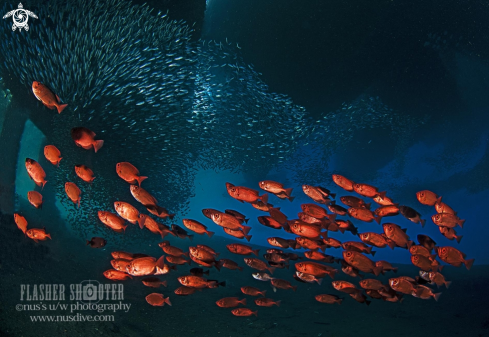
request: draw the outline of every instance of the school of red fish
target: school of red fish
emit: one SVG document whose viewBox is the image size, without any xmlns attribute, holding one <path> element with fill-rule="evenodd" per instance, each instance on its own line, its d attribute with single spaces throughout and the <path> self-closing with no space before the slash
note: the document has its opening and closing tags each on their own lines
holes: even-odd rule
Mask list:
<svg viewBox="0 0 489 337">
<path fill-rule="evenodd" d="M 418 234 L 416 245 L 404 229 L 394 223 L 382 222 L 383 218 L 401 215 L 415 224 L 425 227 L 425 221 L 416 210 L 408 206 L 401 206 L 375 187 L 367 184 L 357 183 L 341 175 L 333 174 L 331 179 L 341 189 L 355 195 L 346 195 L 336 198 L 336 194 L 323 187 L 302 185 L 303 192 L 315 203 L 303 203 L 296 219 L 290 219 L 278 208 L 269 203 L 269 194 L 293 202 L 292 188 L 284 188 L 283 184 L 271 180 L 260 181 L 258 186 L 264 193 L 252 188 L 225 183 L 230 197 L 266 213 L 257 219 L 261 225 L 296 235 L 296 239 L 286 239 L 279 236 L 266 239 L 271 247 L 263 256 L 264 260 L 259 258 L 259 250 L 245 244 L 231 243 L 226 246 L 231 253 L 244 256 L 243 261 L 249 268 L 256 270 L 251 277 L 269 283 L 275 293 L 279 289 L 296 291 L 297 286 L 286 280 L 272 277 L 275 268 L 289 268 L 290 261 L 295 261 L 295 281 L 320 284 L 327 275 L 333 280 L 340 271 L 331 265 L 339 264 L 343 273 L 360 280 L 358 286 L 348 281 L 332 280 L 334 290 L 347 294 L 360 303 L 371 304 L 370 298 L 399 303 L 405 294 L 422 299 L 438 299 L 441 294 L 426 285 L 448 286 L 452 283 L 443 276 L 441 262 L 457 267 L 463 265 L 469 270 L 474 261 L 452 246 L 439 246 L 428 235 Z M 202 268 L 225 268 L 242 271 L 242 267 L 235 261 L 218 257 L 219 253 L 209 246 L 197 244 L 186 252 L 165 240 L 158 245 L 166 255 L 157 258 L 142 254 L 119 251 L 112 252 L 112 268 L 102 274 L 107 278 L 116 282 L 141 276 L 143 285 L 154 288 L 167 287 L 167 281 L 156 276 L 170 274 L 179 265 L 195 263 L 200 267 L 190 269 L 188 275 L 177 277 L 181 286 L 174 291 L 175 295 L 186 296 L 198 291 L 225 286 L 225 282 L 204 278 L 210 273 Z M 176 224 L 168 226 L 141 212 L 129 202 L 118 201 L 114 203 L 114 212 L 100 209 L 97 214 L 100 221 L 115 232 L 124 233 L 127 227 L 126 221 L 163 237 L 170 235 L 178 239 L 194 238 L 186 230 L 210 237 L 214 235 L 204 224 L 194 219 L 183 219 L 182 224 L 187 230 Z M 170 213 L 140 184 L 149 177 L 140 175 L 139 170 L 129 162 L 116 163 L 116 172 L 129 186 L 131 194 L 152 215 L 161 219 L 173 219 L 174 215 Z M 465 220 L 460 219 L 455 211 L 442 201 L 442 197 L 428 190 L 416 192 L 416 198 L 423 205 L 433 206 L 435 214 L 430 218 L 446 239 L 458 242 L 463 238 L 454 230 L 458 226 L 463 227 Z M 375 256 L 374 248 L 387 248 L 409 249 L 412 264 L 420 269 L 417 277 L 403 276 L 391 277 L 386 285 L 374 278 L 365 278 L 367 274 L 379 275 L 398 270 L 387 261 L 374 261 L 366 255 Z M 204 216 L 223 229 L 224 233 L 238 239 L 251 240 L 249 221 L 244 214 L 230 209 L 222 211 L 208 208 L 201 210 Z M 77 146 L 97 152 L 102 148 L 104 140 L 95 140 L 96 134 L 87 128 L 78 127 L 71 130 L 71 136 Z M 54 93 L 42 83 L 34 82 L 32 88 L 35 95 L 44 105 L 61 113 L 66 107 Z M 226 297 L 215 302 L 221 308 L 235 308 L 230 312 L 236 316 L 257 316 L 257 311 L 246 307 L 246 298 Z M 14 213 L 15 224 L 29 238 L 37 242 L 52 238 L 44 228 L 28 228 L 28 221 L 19 213 Z M 42 190 L 47 182 L 45 171 L 37 161 L 26 157 L 25 165 L 28 175 Z M 244 285 L 241 290 L 244 295 L 256 297 L 255 304 L 263 307 L 279 306 L 281 301 L 265 297 L 267 291 Z M 363 222 L 376 222 L 382 227 L 378 232 L 358 232 L 352 221 L 337 218 L 347 216 Z M 66 196 L 78 207 L 82 207 L 81 191 L 74 182 L 65 182 Z M 91 184 L 95 180 L 94 172 L 87 166 L 81 164 L 74 167 L 75 173 L 83 182 Z M 56 166 L 60 166 L 61 152 L 53 145 L 48 145 L 43 149 L 46 160 Z M 152 306 L 172 305 L 169 298 L 160 293 L 151 293 L 145 299 Z M 344 300 L 336 294 L 317 294 L 314 298 L 321 303 L 340 304 Z M 346 232 L 358 235 L 360 241 L 342 241 L 329 236 L 329 232 Z M 27 198 L 35 208 L 42 208 L 43 198 L 39 191 L 29 191 Z M 94 248 L 104 247 L 108 241 L 99 237 L 94 237 L 86 243 Z M 340 258 L 325 254 L 326 248 L 343 249 Z M 306 249 L 303 257 L 284 249 Z M 363 198 L 371 199 L 379 206 L 371 211 L 372 204 Z M 338 199 L 345 207 L 335 203 Z"/>
</svg>

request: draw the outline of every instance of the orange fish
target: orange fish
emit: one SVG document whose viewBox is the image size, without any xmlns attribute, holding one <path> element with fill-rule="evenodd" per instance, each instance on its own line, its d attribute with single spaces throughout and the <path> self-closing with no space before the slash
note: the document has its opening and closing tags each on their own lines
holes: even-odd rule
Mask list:
<svg viewBox="0 0 489 337">
<path fill-rule="evenodd" d="M 235 262 L 229 259 L 220 259 L 219 262 L 220 265 L 225 268 L 232 270 L 237 270 L 242 271 L 243 269 L 242 267 L 238 266 L 239 265 Z"/>
<path fill-rule="evenodd" d="M 25 234 L 26 234 L 27 227 L 28 223 L 26 219 L 21 215 L 17 213 L 14 213 L 14 220 L 18 228 Z"/>
<path fill-rule="evenodd" d="M 296 242 L 302 247 L 306 249 L 314 250 L 321 249 L 324 253 L 326 246 L 321 240 L 316 240 L 305 237 L 296 237 Z"/>
<path fill-rule="evenodd" d="M 151 206 L 156 206 L 158 202 L 155 197 L 154 197 L 148 192 L 142 188 L 135 185 L 131 185 L 130 187 L 130 191 L 134 198 L 144 206 L 146 207 Z"/>
<path fill-rule="evenodd" d="M 285 225 L 287 221 L 287 216 L 278 209 L 280 208 L 270 208 L 269 211 L 271 218 L 275 220 L 277 222 L 282 225 Z"/>
<path fill-rule="evenodd" d="M 321 294 L 315 296 L 316 301 L 323 303 L 330 304 L 335 304 L 333 303 L 341 304 L 341 303 L 343 299 L 340 298 L 334 295 L 326 294 Z"/>
<path fill-rule="evenodd" d="M 46 233 L 44 228 L 42 229 L 34 228 L 26 231 L 25 232 L 26 236 L 30 238 L 36 242 L 41 241 L 47 240 L 47 238 L 51 239 L 51 235 Z"/>
<path fill-rule="evenodd" d="M 181 296 L 185 296 L 193 294 L 196 290 L 200 290 L 202 289 L 198 289 L 184 286 L 181 286 L 175 290 L 174 293 L 177 295 Z"/>
<path fill-rule="evenodd" d="M 247 308 L 238 308 L 231 311 L 234 316 L 244 317 L 248 317 L 252 315 L 258 316 L 257 315 L 257 311 L 252 311 L 251 309 Z"/>
<path fill-rule="evenodd" d="M 245 298 L 241 300 L 240 301 L 238 297 L 226 297 L 216 301 L 217 306 L 221 307 L 222 308 L 233 308 L 238 306 L 239 304 L 246 305 L 246 298 Z"/>
<path fill-rule="evenodd" d="M 405 247 L 409 249 L 413 244 L 413 240 L 412 242 L 409 237 L 406 233 L 406 229 L 401 229 L 398 225 L 391 223 L 385 223 L 384 225 L 383 223 L 383 228 L 385 235 L 397 245 L 404 248 Z M 393 249 L 394 247 L 391 242 L 388 242 L 389 246 Z"/>
<path fill-rule="evenodd" d="M 211 253 L 204 249 L 196 247 L 189 247 L 189 255 L 191 255 L 198 259 L 198 260 L 203 261 L 207 263 L 217 263 L 219 262 L 215 259 L 215 255 Z"/>
<path fill-rule="evenodd" d="M 312 260 L 319 261 L 327 263 L 332 263 L 334 262 L 334 258 L 332 256 L 323 254 L 323 253 L 316 251 L 306 251 L 304 254 L 307 258 Z"/>
<path fill-rule="evenodd" d="M 433 271 L 428 274 L 430 280 L 439 286 L 444 285 L 445 285 L 447 289 L 451 283 L 451 281 L 446 281 L 444 277 L 441 273 Z"/>
<path fill-rule="evenodd" d="M 116 171 L 120 178 L 131 184 L 135 184 L 137 182 L 140 186 L 142 181 L 148 178 L 148 177 L 139 175 L 139 170 L 130 163 L 128 162 L 121 162 L 116 164 Z"/>
<path fill-rule="evenodd" d="M 77 185 L 71 182 L 66 182 L 65 185 L 65 191 L 70 200 L 76 204 L 80 207 L 81 194 L 81 190 L 77 187 Z"/>
<path fill-rule="evenodd" d="M 436 203 L 440 203 L 443 197 L 439 197 L 434 193 L 428 190 L 424 190 L 416 193 L 416 196 L 419 202 L 422 204 L 430 206 L 434 206 Z"/>
<path fill-rule="evenodd" d="M 167 287 L 167 281 L 162 281 L 159 279 L 155 277 L 150 277 L 142 280 L 142 282 L 145 286 L 154 288 L 158 288 L 161 286 Z"/>
<path fill-rule="evenodd" d="M 188 256 L 188 253 L 186 253 L 181 249 L 177 247 L 171 246 L 168 241 L 164 241 L 164 242 L 158 244 L 158 245 L 166 254 L 177 257 L 182 256 Z"/>
<path fill-rule="evenodd" d="M 466 254 L 465 254 L 453 247 L 447 246 L 445 247 L 435 247 L 438 257 L 443 261 L 456 267 L 460 267 L 463 263 L 469 271 L 475 259 L 465 260 Z"/>
<path fill-rule="evenodd" d="M 327 213 L 327 210 L 320 206 L 313 204 L 301 204 L 301 208 L 304 213 L 317 219 L 324 219 L 326 218 L 330 220 L 335 218 L 336 216 L 337 215 Z"/>
<path fill-rule="evenodd" d="M 365 203 L 364 200 L 361 199 L 354 196 L 342 196 L 341 198 L 340 196 L 340 201 L 344 204 L 350 207 L 371 209 L 370 208 L 371 203 Z"/>
<path fill-rule="evenodd" d="M 334 275 L 339 271 L 335 269 L 326 265 L 323 265 L 319 263 L 307 261 L 305 262 L 300 262 L 295 264 L 295 267 L 297 271 L 315 276 L 319 278 L 322 278 L 328 275 L 332 278 L 334 278 Z"/>
<path fill-rule="evenodd" d="M 321 227 L 305 223 L 299 220 L 294 220 L 293 222 L 289 223 L 290 227 L 290 229 L 294 234 L 312 239 L 320 239 L 322 234 L 325 238 L 327 236 L 327 232 L 321 232 Z"/>
<path fill-rule="evenodd" d="M 466 221 L 459 218 L 455 215 L 450 213 L 439 213 L 432 216 L 432 221 L 438 226 L 440 226 L 452 228 L 458 225 L 459 225 L 462 229 L 465 222 Z"/>
<path fill-rule="evenodd" d="M 439 229 L 442 234 L 448 239 L 451 240 L 456 239 L 457 243 L 461 243 L 460 242 L 463 236 L 462 235 L 458 236 L 454 229 L 452 228 L 447 227 L 439 226 Z"/>
<path fill-rule="evenodd" d="M 36 208 L 41 208 L 42 210 L 42 205 L 43 201 L 42 200 L 42 196 L 39 192 L 35 191 L 29 191 L 28 194 L 28 201 Z"/>
<path fill-rule="evenodd" d="M 37 185 L 42 187 L 43 188 L 47 182 L 45 179 L 46 175 L 45 171 L 43 169 L 39 163 L 32 159 L 28 158 L 26 158 L 25 162 L 25 166 L 30 177 L 36 184 Z"/>
<path fill-rule="evenodd" d="M 409 249 L 410 254 L 415 255 L 422 255 L 427 258 L 431 258 L 432 257 L 430 251 L 425 247 L 421 245 L 412 245 Z"/>
<path fill-rule="evenodd" d="M 382 217 L 398 215 L 400 211 L 398 207 L 398 205 L 388 205 L 386 206 L 382 206 L 378 208 L 374 211 L 374 213 L 377 217 L 375 220 L 380 224 Z"/>
<path fill-rule="evenodd" d="M 94 140 L 96 134 L 92 131 L 84 127 L 76 127 L 71 129 L 71 134 L 72 138 L 76 144 L 78 146 L 88 150 L 93 147 L 95 154 L 103 146 L 104 142 L 103 140 Z"/>
<path fill-rule="evenodd" d="M 366 184 L 354 184 L 353 187 L 355 192 L 363 196 L 373 198 L 377 196 L 381 197 L 379 198 L 384 198 L 386 193 L 387 192 L 378 192 L 378 190 L 376 187 Z"/>
<path fill-rule="evenodd" d="M 135 224 L 138 222 L 141 227 L 141 225 L 142 220 L 139 216 L 139 211 L 133 206 L 128 203 L 124 202 L 114 202 L 114 207 L 117 213 L 123 218 L 133 224 Z"/>
<path fill-rule="evenodd" d="M 88 167 L 84 165 L 75 165 L 75 171 L 76 175 L 84 181 L 90 183 L 95 179 L 93 171 Z"/>
<path fill-rule="evenodd" d="M 283 184 L 273 181 L 269 180 L 264 180 L 266 181 L 260 181 L 258 185 L 262 189 L 268 192 L 275 194 L 285 193 L 289 197 L 291 193 L 293 189 L 294 188 L 285 188 L 284 189 Z"/>
<path fill-rule="evenodd" d="M 417 287 L 417 291 L 412 294 L 415 298 L 416 297 L 423 299 L 428 299 L 431 297 L 432 297 L 436 300 L 434 301 L 438 301 L 439 297 L 440 297 L 441 293 L 433 293 L 431 289 L 430 288 L 423 285 L 418 285 Z"/>
<path fill-rule="evenodd" d="M 159 225 L 161 225 L 152 218 L 149 216 L 145 214 L 140 214 L 139 216 L 139 220 L 138 220 L 140 228 L 143 229 L 143 227 L 145 227 L 150 231 L 155 234 L 158 234 L 162 236 L 162 238 L 168 233 L 164 233 L 164 229 Z"/>
<path fill-rule="evenodd" d="M 392 289 L 398 292 L 411 295 L 411 294 L 416 293 L 418 285 L 416 284 L 415 280 L 409 277 L 403 277 L 393 278 L 389 279 L 389 284 Z"/>
<path fill-rule="evenodd" d="M 115 214 L 114 214 L 110 212 L 102 211 L 98 211 L 98 217 L 103 224 L 110 228 L 119 233 L 124 232 L 128 225 L 124 225 L 124 219 L 121 218 Z"/>
<path fill-rule="evenodd" d="M 393 200 L 390 198 L 384 195 L 383 196 L 378 194 L 372 198 L 373 200 L 373 201 L 382 206 L 386 206 L 393 205 L 395 204 Z"/>
<path fill-rule="evenodd" d="M 280 300 L 276 301 L 272 299 L 263 297 L 255 299 L 255 304 L 259 306 L 268 307 L 272 307 L 273 305 L 280 306 L 281 301 Z"/>
<path fill-rule="evenodd" d="M 124 259 L 118 258 L 120 259 L 114 259 L 110 261 L 113 268 L 118 271 L 126 272 L 126 269 L 129 264 L 130 264 L 131 260 Z"/>
<path fill-rule="evenodd" d="M 54 165 L 57 165 L 59 168 L 59 163 L 62 158 L 61 155 L 60 151 L 53 145 L 48 145 L 44 147 L 44 153 L 45 157 L 48 161 Z"/>
<path fill-rule="evenodd" d="M 374 262 L 362 254 L 358 252 L 352 251 L 343 251 L 342 255 L 345 261 L 350 265 L 355 268 L 363 272 L 368 273 L 373 273 L 376 277 L 383 271 L 382 267 L 378 267 Z"/>
<path fill-rule="evenodd" d="M 126 272 L 133 276 L 140 276 L 151 275 L 156 273 L 158 268 L 161 269 L 165 269 L 164 256 L 161 256 L 158 260 L 153 257 L 145 257 L 133 259 L 130 264 L 126 268 Z"/>
<path fill-rule="evenodd" d="M 265 212 L 269 212 L 270 209 L 273 208 L 273 205 L 268 203 L 263 203 L 263 202 L 259 200 L 255 202 L 252 202 L 251 204 L 252 206 L 257 209 Z"/>
<path fill-rule="evenodd" d="M 311 283 L 316 282 L 320 285 L 321 285 L 323 279 L 322 278 L 318 278 L 313 275 L 308 274 L 297 271 L 296 270 L 296 274 L 292 276 L 297 280 L 297 279 L 303 282 Z"/>
<path fill-rule="evenodd" d="M 393 271 L 396 273 L 397 273 L 398 267 L 393 267 L 389 262 L 385 261 L 378 261 L 374 264 L 378 267 L 381 267 L 382 269 L 382 274 L 385 274 L 386 271 Z"/>
<path fill-rule="evenodd" d="M 185 227 L 195 232 L 195 233 L 203 235 L 203 234 L 207 234 L 209 238 L 213 236 L 215 232 L 208 231 L 206 226 L 195 220 L 189 219 L 183 219 L 182 221 Z"/>
<path fill-rule="evenodd" d="M 182 276 L 177 278 L 180 283 L 184 286 L 194 288 L 211 288 L 216 286 L 218 282 L 216 281 L 209 281 L 206 279 L 201 277 L 190 275 L 186 275 L 188 276 Z"/>
<path fill-rule="evenodd" d="M 411 221 L 415 223 L 420 223 L 423 228 L 425 224 L 425 220 L 420 218 L 422 217 L 421 216 L 417 211 L 410 207 L 406 206 L 400 206 L 399 209 L 401 214 L 406 218 Z"/>
<path fill-rule="evenodd" d="M 344 292 L 348 294 L 352 294 L 361 292 L 361 290 L 355 287 L 355 285 L 349 282 L 345 281 L 333 281 L 332 284 L 334 288 L 338 291 Z"/>
<path fill-rule="evenodd" d="M 242 222 L 248 223 L 249 219 L 247 219 L 245 215 L 237 211 L 229 209 L 227 209 L 226 208 L 225 213 L 232 215 L 236 218 L 242 223 L 244 223 Z"/>
<path fill-rule="evenodd" d="M 241 289 L 242 293 L 247 295 L 254 296 L 262 295 L 264 297 L 266 293 L 266 289 L 262 291 L 257 288 L 249 286 L 242 286 Z"/>
<path fill-rule="evenodd" d="M 236 254 L 245 255 L 255 254 L 257 257 L 260 249 L 253 250 L 253 248 L 249 246 L 242 244 L 234 243 L 236 244 L 230 244 L 226 245 L 227 249 L 231 252 Z"/>
<path fill-rule="evenodd" d="M 113 270 L 108 270 L 103 273 L 104 276 L 108 279 L 114 281 L 121 281 L 126 279 L 127 278 L 131 278 L 132 280 L 132 276 L 124 272 L 112 269 Z"/>
<path fill-rule="evenodd" d="M 166 304 L 165 303 L 170 306 L 172 305 L 169 298 L 170 297 L 164 298 L 163 294 L 156 293 L 152 293 L 148 295 L 145 298 L 147 302 L 148 303 L 153 306 L 163 306 Z"/>
<path fill-rule="evenodd" d="M 332 177 L 333 180 L 335 184 L 344 189 L 347 191 L 353 191 L 354 189 L 354 187 L 353 187 L 355 183 L 352 181 L 343 176 L 337 174 L 333 174 Z"/>
<path fill-rule="evenodd" d="M 251 229 L 251 227 L 247 226 L 241 224 L 240 221 L 233 216 L 229 214 L 221 212 L 217 211 L 219 212 L 213 212 L 211 216 L 212 221 L 218 225 L 222 227 L 224 227 L 235 230 L 241 229 L 246 236 L 248 233 Z"/>
<path fill-rule="evenodd" d="M 267 239 L 268 243 L 273 246 L 283 248 L 288 248 L 290 247 L 294 249 L 295 247 L 295 241 L 293 240 L 289 240 L 277 237 L 271 237 Z"/>
<path fill-rule="evenodd" d="M 286 289 L 291 289 L 295 291 L 296 291 L 297 287 L 298 286 L 292 286 L 288 281 L 281 279 L 273 279 L 272 281 L 271 279 L 271 284 L 274 291 L 276 292 L 276 288 L 283 289 L 288 290 Z"/>
<path fill-rule="evenodd" d="M 166 256 L 166 260 L 170 263 L 178 265 L 189 264 L 190 266 L 191 262 L 191 261 L 181 257 L 177 257 L 169 255 L 170 256 Z"/>
<path fill-rule="evenodd" d="M 245 235 L 240 229 L 236 230 L 231 229 L 224 227 L 223 228 L 223 229 L 226 234 L 230 235 L 239 239 L 241 239 L 245 238 L 249 243 L 250 239 L 251 241 L 252 235 Z M 211 231 L 210 233 L 212 233 Z"/>
<path fill-rule="evenodd" d="M 354 218 L 365 222 L 371 222 L 375 220 L 379 223 L 380 220 L 377 220 L 377 218 L 373 212 L 368 209 L 364 208 L 356 208 L 352 207 L 348 209 L 348 214 Z"/>
<path fill-rule="evenodd" d="M 326 246 L 328 249 L 329 247 L 336 248 L 340 248 L 342 244 L 339 240 L 329 237 L 325 238 L 323 238 L 323 242 Z"/>
<path fill-rule="evenodd" d="M 411 262 L 416 266 L 422 270 L 425 271 L 435 271 L 439 268 L 439 263 L 435 260 L 433 260 L 425 256 L 417 254 L 411 256 Z"/>
<path fill-rule="evenodd" d="M 244 258 L 245 263 L 250 267 L 254 269 L 261 270 L 259 271 L 268 270 L 272 275 L 275 268 L 276 267 L 271 267 L 266 264 L 266 263 L 262 261 L 257 258 Z"/>
<path fill-rule="evenodd" d="M 361 240 L 365 243 L 379 248 L 383 248 L 387 246 L 387 242 L 383 236 L 379 234 L 372 232 L 368 232 L 364 233 L 360 233 L 359 236 Z"/>
<path fill-rule="evenodd" d="M 259 200 L 266 204 L 268 200 L 268 194 L 264 194 L 261 196 L 259 196 L 259 192 L 253 189 L 241 186 L 235 186 L 230 183 L 226 183 L 226 187 L 228 192 L 230 196 L 242 202 L 246 202 L 250 203 L 255 202 Z"/>
<path fill-rule="evenodd" d="M 327 204 L 331 202 L 329 198 L 330 194 L 333 198 L 337 195 L 333 194 L 328 190 L 319 186 L 302 185 L 303 192 L 309 197 L 313 200 L 318 203 Z"/>
<path fill-rule="evenodd" d="M 378 290 L 384 287 L 384 286 L 379 280 L 373 279 L 364 279 L 359 282 L 359 285 L 364 289 Z"/>
<path fill-rule="evenodd" d="M 342 242 L 342 246 L 345 250 L 349 250 L 358 252 L 363 253 L 370 254 L 374 256 L 376 252 L 372 251 L 372 247 L 367 246 L 366 244 L 362 242 L 352 241 Z"/>
<path fill-rule="evenodd" d="M 67 106 L 67 104 L 61 104 L 60 105 L 61 101 L 58 96 L 53 93 L 48 87 L 41 83 L 37 81 L 33 81 L 32 90 L 36 98 L 40 101 L 47 107 L 50 109 L 57 109 L 58 113 L 61 113 Z"/>
<path fill-rule="evenodd" d="M 440 202 L 435 203 L 435 209 L 437 213 L 450 213 L 455 215 L 458 213 L 453 210 L 453 209 L 443 202 L 440 201 Z"/>
</svg>

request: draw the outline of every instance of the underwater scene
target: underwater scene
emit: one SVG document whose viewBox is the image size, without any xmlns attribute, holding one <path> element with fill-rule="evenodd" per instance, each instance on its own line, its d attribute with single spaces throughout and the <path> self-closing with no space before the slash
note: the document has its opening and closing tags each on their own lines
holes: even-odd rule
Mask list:
<svg viewBox="0 0 489 337">
<path fill-rule="evenodd" d="M 254 336 L 341 337 L 366 336 L 489 336 L 489 4 L 485 1 L 414 1 L 392 0 L 357 1 L 291 0 L 54 0 L 0 1 L 0 336 Z"/>
</svg>

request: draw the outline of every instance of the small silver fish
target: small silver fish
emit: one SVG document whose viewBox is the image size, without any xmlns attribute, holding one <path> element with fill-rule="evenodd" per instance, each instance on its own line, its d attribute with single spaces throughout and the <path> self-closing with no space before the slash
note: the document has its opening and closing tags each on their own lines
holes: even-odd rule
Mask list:
<svg viewBox="0 0 489 337">
<path fill-rule="evenodd" d="M 262 281 L 267 281 L 275 279 L 268 274 L 269 273 L 263 272 L 257 272 L 252 274 L 252 276 L 256 279 Z"/>
</svg>

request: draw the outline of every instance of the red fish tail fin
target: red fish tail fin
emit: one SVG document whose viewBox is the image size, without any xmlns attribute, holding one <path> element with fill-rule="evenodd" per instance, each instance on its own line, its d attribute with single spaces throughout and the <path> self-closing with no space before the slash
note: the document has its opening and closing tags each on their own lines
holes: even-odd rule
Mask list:
<svg viewBox="0 0 489 337">
<path fill-rule="evenodd" d="M 382 266 L 377 266 L 373 268 L 373 272 L 375 276 L 379 276 L 379 275 L 382 271 L 383 270 Z"/>
<path fill-rule="evenodd" d="M 144 176 L 140 176 L 136 178 L 137 181 L 139 185 L 139 187 L 141 186 L 141 182 L 149 177 Z"/>
<path fill-rule="evenodd" d="M 253 311 L 255 312 L 252 311 L 252 314 L 254 314 L 257 318 L 257 311 Z"/>
<path fill-rule="evenodd" d="M 238 270 L 241 271 L 244 269 L 242 267 L 238 267 Z"/>
<path fill-rule="evenodd" d="M 252 227 L 248 226 L 244 226 L 243 224 L 242 229 L 242 230 L 245 235 L 249 235 L 248 234 Z"/>
<path fill-rule="evenodd" d="M 324 253 L 327 247 L 327 245 L 323 244 L 319 246 L 321 247 L 320 248 L 323 252 Z"/>
<path fill-rule="evenodd" d="M 80 208 L 81 197 L 80 199 L 79 197 L 77 204 L 78 208 Z"/>
<path fill-rule="evenodd" d="M 410 249 L 413 244 L 414 246 L 414 242 L 410 240 L 407 242 L 407 249 L 409 250 Z"/>
<path fill-rule="evenodd" d="M 244 300 L 239 301 L 239 303 L 244 304 L 242 305 L 246 306 L 246 298 L 242 299 Z"/>
<path fill-rule="evenodd" d="M 172 270 L 177 270 L 177 266 L 175 265 L 173 265 L 168 268 Z"/>
<path fill-rule="evenodd" d="M 297 290 L 297 286 L 292 286 L 293 291 L 296 291 Z"/>
<path fill-rule="evenodd" d="M 274 274 L 272 273 L 274 272 L 276 268 L 274 267 L 267 267 L 268 271 L 269 269 L 270 274 Z"/>
<path fill-rule="evenodd" d="M 62 158 L 63 157 L 60 157 L 57 162 L 57 167 L 59 167 L 60 162 Z"/>
<path fill-rule="evenodd" d="M 169 216 L 168 217 L 172 220 L 174 218 L 175 214 L 169 214 Z"/>
<path fill-rule="evenodd" d="M 392 241 L 388 241 L 387 243 L 392 250 L 396 247 L 396 244 Z"/>
<path fill-rule="evenodd" d="M 424 228 L 426 221 L 427 220 L 421 219 L 420 218 L 420 222 L 423 229 Z"/>
<path fill-rule="evenodd" d="M 395 267 L 391 270 L 395 273 L 399 272 L 398 271 L 398 267 Z"/>
<path fill-rule="evenodd" d="M 193 241 L 193 239 L 194 235 L 188 235 L 189 240 L 192 241 Z"/>
<path fill-rule="evenodd" d="M 370 252 L 373 257 L 376 253 L 376 251 L 370 251 Z M 372 248 L 371 246 L 370 248 Z"/>
<path fill-rule="evenodd" d="M 165 287 L 167 287 L 167 280 L 163 280 L 165 281 L 161 281 L 160 284 Z"/>
<path fill-rule="evenodd" d="M 46 234 L 46 238 L 47 237 L 52 240 L 51 235 L 52 234 Z"/>
<path fill-rule="evenodd" d="M 441 272 L 444 267 L 443 265 L 439 265 L 438 263 L 437 268 L 438 266 L 438 271 Z M 435 269 L 434 271 L 436 271 Z"/>
<path fill-rule="evenodd" d="M 89 245 L 90 243 L 90 241 L 86 240 L 86 245 Z"/>
<path fill-rule="evenodd" d="M 258 293 L 260 294 L 264 297 L 265 297 L 267 290 L 265 290 Z"/>
<path fill-rule="evenodd" d="M 281 300 L 278 300 L 277 302 L 276 300 L 274 304 L 279 307 L 280 307 Z"/>
<path fill-rule="evenodd" d="M 460 242 L 463 236 L 461 235 L 459 236 L 455 236 L 457 243 L 461 243 Z"/>
<path fill-rule="evenodd" d="M 320 285 L 321 285 L 323 279 L 321 278 L 317 278 L 315 279 L 319 286 Z"/>
<path fill-rule="evenodd" d="M 247 241 L 250 242 L 250 241 L 252 237 L 252 235 L 246 235 L 244 236 Z"/>
<path fill-rule="evenodd" d="M 259 250 L 261 249 L 255 249 L 257 250 L 252 250 L 253 254 L 255 254 L 257 257 L 259 254 Z"/>
<path fill-rule="evenodd" d="M 165 262 L 165 258 L 166 257 L 162 256 L 157 260 L 156 265 L 156 266 L 160 268 L 160 269 L 164 269 L 165 265 L 164 260 Z"/>
<path fill-rule="evenodd" d="M 291 202 L 296 198 L 294 197 L 288 197 L 288 200 Z"/>
<path fill-rule="evenodd" d="M 268 202 L 268 194 L 262 194 L 264 195 L 260 196 L 259 197 L 264 204 L 267 204 Z"/>
<path fill-rule="evenodd" d="M 56 105 L 57 110 L 59 114 L 69 105 L 67 104 L 60 104 Z"/>
<path fill-rule="evenodd" d="M 126 275 L 131 279 L 132 279 L 134 278 L 130 275 Z"/>
<path fill-rule="evenodd" d="M 339 228 L 339 230 L 343 235 L 345 233 L 345 229 L 343 228 Z"/>
<path fill-rule="evenodd" d="M 442 196 L 438 197 L 435 203 L 435 205 L 440 205 L 442 201 L 442 197 L 440 197 Z"/>
<path fill-rule="evenodd" d="M 219 272 L 220 270 L 222 265 L 220 264 L 223 263 L 219 261 L 215 261 L 214 266 Z"/>
<path fill-rule="evenodd" d="M 374 216 L 375 221 L 380 225 L 381 223 L 382 216 Z"/>
<path fill-rule="evenodd" d="M 171 301 L 170 303 L 170 299 L 168 296 L 165 300 L 164 298 L 164 302 L 170 306 L 172 306 Z"/>
<path fill-rule="evenodd" d="M 98 141 L 94 141 L 93 145 L 95 153 L 97 153 L 97 151 L 101 149 L 104 143 L 104 141 L 102 140 L 96 140 Z"/>
<path fill-rule="evenodd" d="M 334 301 L 339 304 L 340 306 L 341 304 L 343 300 L 344 299 L 338 299 Z"/>
<path fill-rule="evenodd" d="M 41 189 L 42 191 L 44 187 L 48 181 L 47 180 L 43 180 L 45 181 L 41 182 Z"/>
<path fill-rule="evenodd" d="M 289 198 L 291 193 L 293 189 L 293 188 L 289 188 L 285 189 L 285 193 Z"/>
<path fill-rule="evenodd" d="M 337 214 L 335 213 L 333 214 L 328 214 L 327 216 L 330 222 L 334 222 L 337 216 Z"/>
<path fill-rule="evenodd" d="M 369 300 L 367 300 L 365 301 L 366 305 L 370 305 L 371 301 Z"/>
<path fill-rule="evenodd" d="M 450 285 L 452 282 L 453 281 L 445 281 L 444 283 L 447 289 L 448 289 Z"/>
<path fill-rule="evenodd" d="M 206 232 L 209 238 L 211 238 L 215 233 L 216 232 L 208 231 Z"/>
<path fill-rule="evenodd" d="M 328 271 L 328 275 L 332 278 L 330 279 L 334 279 L 334 278 L 336 274 L 337 272 L 338 274 L 338 270 L 335 269 L 329 272 Z"/>
<path fill-rule="evenodd" d="M 467 269 L 467 270 L 471 270 L 470 269 L 472 266 L 475 260 L 476 259 L 468 259 L 470 260 L 465 260 L 464 263 Z"/>
<path fill-rule="evenodd" d="M 462 229 L 465 222 L 465 220 L 461 220 L 461 219 L 457 221 L 457 223 Z"/>
</svg>

